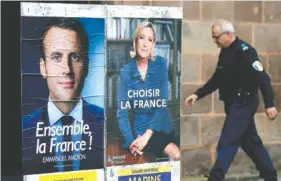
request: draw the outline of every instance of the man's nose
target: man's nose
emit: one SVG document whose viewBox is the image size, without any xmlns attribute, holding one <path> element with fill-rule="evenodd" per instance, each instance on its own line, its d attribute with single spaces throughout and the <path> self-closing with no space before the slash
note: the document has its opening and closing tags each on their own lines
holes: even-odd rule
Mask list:
<svg viewBox="0 0 281 181">
<path fill-rule="evenodd" d="M 63 68 L 62 66 L 63 70 L 64 75 L 65 74 L 69 74 L 71 70 L 71 62 L 68 58 L 64 58 L 66 59 L 63 61 Z"/>
</svg>

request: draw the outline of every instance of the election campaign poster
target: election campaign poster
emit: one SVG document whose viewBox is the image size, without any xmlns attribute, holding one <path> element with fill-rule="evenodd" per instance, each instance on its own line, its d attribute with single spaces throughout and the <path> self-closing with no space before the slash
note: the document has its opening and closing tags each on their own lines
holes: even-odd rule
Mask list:
<svg viewBox="0 0 281 181">
<path fill-rule="evenodd" d="M 107 167 L 106 171 L 107 181 L 180 181 L 180 117 L 181 53 L 182 15 L 182 8 L 176 7 L 127 6 L 107 6 L 106 31 L 106 108 L 107 126 L 106 163 Z"/>
<path fill-rule="evenodd" d="M 63 181 L 67 180 L 104 181 L 104 96 L 105 34 L 105 7 L 94 5 L 95 6 L 72 4 L 48 3 L 21 3 L 21 63 L 22 95 L 22 156 L 24 177 L 24 181 Z"/>
</svg>

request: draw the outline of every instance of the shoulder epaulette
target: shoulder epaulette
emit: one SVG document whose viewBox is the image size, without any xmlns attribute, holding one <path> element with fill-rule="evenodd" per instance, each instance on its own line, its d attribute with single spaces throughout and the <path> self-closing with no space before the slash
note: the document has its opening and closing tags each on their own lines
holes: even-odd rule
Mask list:
<svg viewBox="0 0 281 181">
<path fill-rule="evenodd" d="M 245 51 L 249 49 L 249 46 L 247 44 L 243 43 L 241 45 L 242 50 Z"/>
</svg>

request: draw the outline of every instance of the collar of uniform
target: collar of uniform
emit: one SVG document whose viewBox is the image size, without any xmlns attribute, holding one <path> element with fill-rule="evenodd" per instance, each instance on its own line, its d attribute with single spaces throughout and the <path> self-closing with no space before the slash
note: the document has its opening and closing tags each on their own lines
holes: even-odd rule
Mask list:
<svg viewBox="0 0 281 181">
<path fill-rule="evenodd" d="M 239 37 L 236 36 L 234 41 L 232 42 L 228 48 L 230 48 L 230 49 L 236 46 L 239 41 Z"/>
<path fill-rule="evenodd" d="M 52 126 L 59 121 L 62 116 L 64 116 L 64 115 L 56 106 L 53 101 L 52 101 L 49 96 L 48 106 L 48 110 L 49 122 L 50 126 Z M 76 104 L 74 108 L 70 113 L 69 115 L 73 117 L 76 121 L 81 122 L 82 122 L 82 111 L 83 103 L 82 105 L 82 100 L 81 98 L 77 104 Z"/>
</svg>

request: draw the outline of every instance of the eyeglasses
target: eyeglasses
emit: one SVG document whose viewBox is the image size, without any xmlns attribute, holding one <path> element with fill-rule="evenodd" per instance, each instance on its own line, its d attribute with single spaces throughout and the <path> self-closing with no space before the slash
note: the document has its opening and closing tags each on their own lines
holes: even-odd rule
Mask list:
<svg viewBox="0 0 281 181">
<path fill-rule="evenodd" d="M 217 36 L 212 36 L 212 38 L 217 40 L 224 34 L 228 32 L 223 32 Z"/>
</svg>

